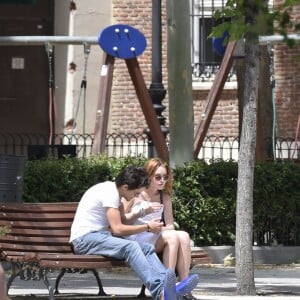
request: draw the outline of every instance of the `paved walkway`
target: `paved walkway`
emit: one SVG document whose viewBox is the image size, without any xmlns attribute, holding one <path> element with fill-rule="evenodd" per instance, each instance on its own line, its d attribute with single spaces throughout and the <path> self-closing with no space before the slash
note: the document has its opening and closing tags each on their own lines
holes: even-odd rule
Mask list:
<svg viewBox="0 0 300 300">
<path fill-rule="evenodd" d="M 300 265 L 286 266 L 261 266 L 255 268 L 255 280 L 257 296 L 237 296 L 235 293 L 236 284 L 235 271 L 233 267 L 213 266 L 207 266 L 195 267 L 192 272 L 200 275 L 200 282 L 194 292 L 194 295 L 201 300 L 228 300 L 239 300 L 237 299 L 249 300 L 253 299 L 258 300 L 258 297 L 263 300 L 269 299 L 278 300 L 300 299 Z M 100 276 L 103 282 L 106 293 L 112 295 L 109 297 L 102 297 L 96 296 L 98 291 L 95 280 L 92 274 L 66 274 L 62 280 L 60 286 L 61 295 L 55 298 L 60 299 L 135 299 L 140 290 L 141 283 L 139 279 L 134 275 L 130 269 L 114 269 L 113 272 L 100 271 Z M 10 290 L 10 298 L 14 300 L 41 299 L 48 299 L 45 287 L 41 281 L 27 282 L 21 281 L 16 279 Z M 49 279 L 53 285 L 54 280 L 54 275 Z M 83 296 L 82 293 L 88 293 L 92 296 Z M 151 299 L 148 294 L 147 299 Z M 28 297 L 21 296 L 26 294 Z M 69 293 L 73 294 L 72 298 Z M 122 297 L 117 296 L 122 294 Z"/>
</svg>

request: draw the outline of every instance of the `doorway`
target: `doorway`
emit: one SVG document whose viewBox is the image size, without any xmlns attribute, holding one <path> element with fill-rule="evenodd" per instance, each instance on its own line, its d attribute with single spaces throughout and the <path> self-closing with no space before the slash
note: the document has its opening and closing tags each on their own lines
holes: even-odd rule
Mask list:
<svg viewBox="0 0 300 300">
<path fill-rule="evenodd" d="M 46 47 L 42 46 L 25 46 L 0 46 L 0 80 L 1 84 L 0 93 L 0 133 L 21 134 L 49 134 L 49 66 Z M 0 0 L 0 35 L 7 36 L 53 35 L 54 13 L 54 1 L 48 0 L 12 1 Z"/>
</svg>

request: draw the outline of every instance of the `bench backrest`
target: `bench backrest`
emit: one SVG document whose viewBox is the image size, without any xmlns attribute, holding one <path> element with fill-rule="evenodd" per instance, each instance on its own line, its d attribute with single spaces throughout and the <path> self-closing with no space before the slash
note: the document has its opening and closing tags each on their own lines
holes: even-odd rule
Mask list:
<svg viewBox="0 0 300 300">
<path fill-rule="evenodd" d="M 1 237 L 0 238 L 0 250 L 8 255 L 12 251 L 28 252 L 57 253 L 73 253 L 69 243 L 70 231 L 71 226 L 78 203 L 72 202 L 67 203 L 26 203 L 0 204 L 0 226 L 7 226 L 8 230 L 7 234 Z"/>
</svg>

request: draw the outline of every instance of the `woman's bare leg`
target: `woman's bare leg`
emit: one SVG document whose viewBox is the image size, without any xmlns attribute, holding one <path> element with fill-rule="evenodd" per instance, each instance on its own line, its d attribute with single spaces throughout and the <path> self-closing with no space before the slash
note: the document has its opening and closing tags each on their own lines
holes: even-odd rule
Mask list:
<svg viewBox="0 0 300 300">
<path fill-rule="evenodd" d="M 190 238 L 188 233 L 183 231 L 176 231 L 179 241 L 179 245 L 177 259 L 176 269 L 178 273 L 179 279 L 179 281 L 181 281 L 188 277 L 191 263 L 191 255 L 190 242 Z"/>
<path fill-rule="evenodd" d="M 179 242 L 178 235 L 177 237 L 176 231 L 172 230 L 166 230 L 162 232 L 160 237 L 157 241 L 155 246 L 156 248 L 156 252 L 158 253 L 162 253 L 162 259 L 163 263 L 166 268 L 171 268 L 175 270 L 176 268 L 178 258 Z"/>
<path fill-rule="evenodd" d="M 162 253 L 162 257 L 163 263 L 166 268 L 171 268 L 176 269 L 180 281 L 184 280 L 189 275 L 189 271 L 191 262 L 190 238 L 188 233 L 183 231 L 166 230 L 162 232 L 160 237 L 156 243 L 156 249 L 157 253 Z"/>
</svg>

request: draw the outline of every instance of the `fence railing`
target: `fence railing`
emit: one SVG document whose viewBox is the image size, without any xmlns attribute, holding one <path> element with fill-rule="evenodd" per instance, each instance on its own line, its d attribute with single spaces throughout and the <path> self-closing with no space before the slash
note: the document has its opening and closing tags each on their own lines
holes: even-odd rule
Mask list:
<svg viewBox="0 0 300 300">
<path fill-rule="evenodd" d="M 13 155 L 24 155 L 30 159 L 37 158 L 41 158 L 50 155 L 60 158 L 65 155 L 76 156 L 80 158 L 90 156 L 94 139 L 93 134 L 58 134 L 54 136 L 52 145 L 48 144 L 49 136 L 40 134 L 0 134 L 0 154 Z M 146 134 L 119 134 L 113 133 L 106 136 L 105 153 L 110 157 L 124 157 L 129 155 L 134 156 L 141 155 L 147 157 L 149 153 L 153 153 L 149 147 L 148 142 L 148 138 Z M 216 159 L 231 160 L 238 161 L 239 137 L 211 136 L 207 136 L 204 141 L 198 157 L 207 161 Z M 290 138 L 277 138 L 274 142 L 272 151 L 274 160 L 300 160 L 300 143 Z"/>
<path fill-rule="evenodd" d="M 20 155 L 25 156 L 29 159 L 36 159 L 43 158 L 50 155 L 59 158 L 65 155 L 75 156 L 81 158 L 90 156 L 94 138 L 91 134 L 82 135 L 78 134 L 74 135 L 70 135 L 60 134 L 55 136 L 52 145 L 48 144 L 49 137 L 45 135 L 31 134 L 0 134 L 0 155 Z M 129 155 L 134 156 L 141 155 L 147 158 L 149 153 L 153 153 L 148 144 L 148 138 L 146 134 L 117 134 L 113 133 L 106 136 L 106 146 L 105 151 L 108 156 L 117 158 L 124 157 Z M 213 136 L 207 136 L 204 140 L 203 145 L 199 154 L 199 159 L 203 159 L 207 161 L 219 159 L 228 160 L 238 160 L 239 139 L 235 137 Z M 277 139 L 273 144 L 275 159 L 285 161 L 300 161 L 300 144 L 291 139 Z M 272 223 L 268 231 L 260 232 L 255 232 L 255 241 L 260 245 L 268 245 L 274 242 Z M 286 242 L 285 239 L 290 237 L 280 236 L 280 242 Z M 295 238 L 292 242 L 296 244 L 300 242 Z M 297 229 L 295 231 L 295 237 L 299 236 Z M 298 215 L 291 217 L 296 220 Z M 7 190 L 1 192 L 7 194 Z"/>
</svg>

